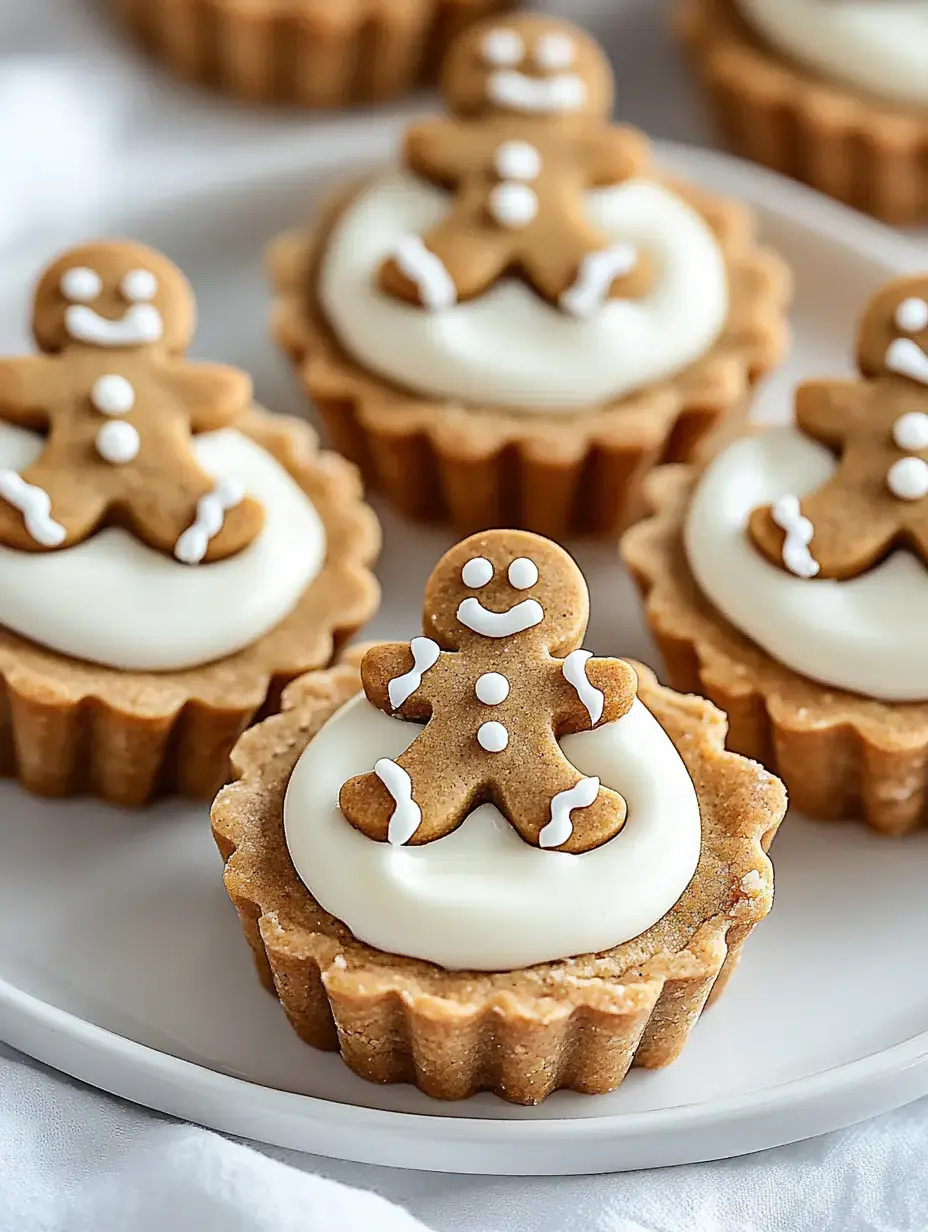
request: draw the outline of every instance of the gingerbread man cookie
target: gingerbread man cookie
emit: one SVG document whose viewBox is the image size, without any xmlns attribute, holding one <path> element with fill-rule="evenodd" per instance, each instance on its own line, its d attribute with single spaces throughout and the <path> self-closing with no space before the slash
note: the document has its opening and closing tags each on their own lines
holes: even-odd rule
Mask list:
<svg viewBox="0 0 928 1232">
<path fill-rule="evenodd" d="M 374 840 L 423 845 L 450 833 L 481 803 L 493 801 L 527 843 L 571 853 L 585 852 L 611 839 L 621 828 L 626 818 L 626 801 L 595 778 L 581 776 L 562 753 L 557 738 L 616 720 L 629 710 L 636 697 L 637 680 L 631 668 L 619 659 L 595 659 L 579 648 L 587 626 L 589 603 L 585 580 L 570 556 L 554 543 L 527 532 L 495 531 L 473 535 L 443 556 L 426 586 L 423 635 L 407 644 L 379 644 L 366 653 L 360 674 L 368 700 L 387 714 L 428 725 L 397 760 L 379 760 L 372 772 L 347 781 L 340 791 L 339 805 L 350 823 Z"/>
<path fill-rule="evenodd" d="M 412 125 L 405 142 L 405 162 L 416 175 L 455 194 L 448 216 L 422 235 L 407 235 L 380 270 L 381 287 L 391 295 L 434 311 L 481 295 L 506 274 L 519 274 L 544 298 L 579 318 L 595 317 L 609 298 L 643 295 L 651 285 L 651 264 L 629 244 L 613 244 L 587 217 L 585 197 L 592 189 L 618 184 L 648 170 L 647 144 L 634 132 L 608 125 L 613 96 L 612 70 L 592 38 L 567 23 L 535 14 L 482 23 L 465 33 L 452 47 L 443 75 L 443 93 L 452 118 Z"/>
<path fill-rule="evenodd" d="M 755 544 L 773 562 L 803 578 L 852 579 L 882 561 L 895 547 L 910 546 L 928 564 L 928 276 L 901 278 L 884 287 L 867 309 L 859 329 L 857 358 L 862 379 L 850 381 L 812 381 L 797 389 L 796 422 L 802 431 L 839 453 L 839 466 L 828 483 L 801 499 L 793 495 L 751 513 L 749 530 Z"/>
<path fill-rule="evenodd" d="M 0 544 L 26 552 L 72 547 L 106 524 L 124 525 L 146 544 L 189 564 L 223 559 L 245 548 L 262 529 L 264 510 L 232 480 L 215 481 L 201 469 L 191 448 L 191 435 L 233 425 L 253 404 L 250 378 L 231 367 L 190 362 L 182 356 L 194 333 L 195 307 L 191 289 L 179 270 L 162 255 L 130 242 L 101 242 L 77 248 L 59 257 L 42 276 L 35 295 L 32 331 L 42 355 L 0 360 L 0 421 L 48 434 L 42 456 L 21 472 L 0 469 Z"/>
</svg>

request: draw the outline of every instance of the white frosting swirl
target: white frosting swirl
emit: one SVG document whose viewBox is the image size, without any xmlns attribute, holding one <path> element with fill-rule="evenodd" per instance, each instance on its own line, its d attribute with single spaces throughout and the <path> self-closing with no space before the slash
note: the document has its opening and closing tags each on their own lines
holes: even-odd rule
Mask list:
<svg viewBox="0 0 928 1232">
<path fill-rule="evenodd" d="M 192 450 L 205 470 L 218 479 L 238 479 L 265 508 L 266 522 L 257 539 L 239 554 L 218 562 L 193 568 L 148 547 L 122 528 L 107 528 L 74 547 L 48 553 L 19 552 L 0 545 L 0 624 L 60 653 L 118 669 L 148 671 L 178 670 L 220 659 L 256 641 L 288 615 L 321 568 L 326 554 L 325 529 L 311 502 L 282 466 L 269 454 L 241 433 L 227 429 L 195 437 Z M 45 442 L 38 436 L 0 421 L 0 469 L 22 470 L 38 456 Z"/>
<path fill-rule="evenodd" d="M 334 228 L 320 272 L 319 293 L 326 315 L 345 348 L 367 368 L 423 395 L 558 414 L 583 405 L 615 399 L 675 373 L 705 353 L 723 328 L 729 307 L 725 260 L 709 227 L 690 206 L 656 183 L 638 180 L 588 195 L 588 214 L 613 243 L 630 243 L 653 257 L 659 275 L 655 289 L 641 300 L 612 300 L 594 319 L 579 320 L 548 305 L 520 280 L 505 279 L 476 299 L 429 312 L 378 292 L 374 279 L 382 262 L 406 236 L 420 234 L 446 216 L 450 195 L 400 170 L 381 174 L 347 209 Z"/>
<path fill-rule="evenodd" d="M 748 20 L 778 49 L 826 76 L 889 101 L 905 105 L 928 106 L 928 6 L 917 0 L 738 0 Z"/>
<path fill-rule="evenodd" d="M 562 748 L 578 770 L 621 792 L 628 802 L 628 821 L 618 836 L 594 851 L 577 856 L 526 845 L 493 805 L 480 806 L 450 836 L 414 848 L 372 841 L 349 824 L 336 804 L 344 781 L 371 769 L 380 758 L 398 758 L 421 731 L 421 726 L 388 717 L 359 695 L 340 709 L 311 741 L 294 769 L 285 800 L 284 817 L 288 847 L 297 873 L 319 903 L 349 927 L 357 938 L 384 951 L 434 962 L 448 969 L 507 970 L 609 948 L 639 935 L 663 916 L 679 898 L 697 868 L 701 836 L 699 805 L 694 787 L 683 762 L 666 733 L 639 700 L 620 721 L 564 738 Z"/>
<path fill-rule="evenodd" d="M 835 472 L 836 462 L 829 450 L 793 429 L 785 426 L 742 438 L 719 455 L 705 471 L 690 506 L 685 527 L 685 544 L 690 567 L 703 593 L 734 625 L 781 663 L 816 681 L 886 701 L 919 701 L 928 699 L 928 666 L 924 631 L 928 626 L 928 568 L 914 553 L 900 549 L 873 570 L 849 581 L 802 579 L 771 564 L 756 549 L 745 530 L 751 510 L 793 493 L 802 498 L 823 483 Z"/>
</svg>

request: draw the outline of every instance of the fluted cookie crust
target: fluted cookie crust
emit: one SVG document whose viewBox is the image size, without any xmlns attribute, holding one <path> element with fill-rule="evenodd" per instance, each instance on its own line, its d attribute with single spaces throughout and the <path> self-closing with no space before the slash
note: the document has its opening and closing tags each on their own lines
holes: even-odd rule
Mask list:
<svg viewBox="0 0 928 1232">
<path fill-rule="evenodd" d="M 329 671 L 310 673 L 285 691 L 282 712 L 244 735 L 232 755 L 237 781 L 221 791 L 212 809 L 213 832 L 226 864 L 225 886 L 237 909 L 263 983 L 277 994 L 297 1035 L 315 1047 L 339 1051 L 352 1070 L 374 1082 L 411 1082 L 433 1097 L 457 1100 L 485 1088 L 514 1103 L 535 1104 L 560 1087 L 596 1094 L 616 1088 L 632 1065 L 659 1067 L 675 1060 L 706 1003 L 722 991 L 755 924 L 768 915 L 774 880 L 766 852 L 786 809 L 783 786 L 759 766 L 724 750 L 725 720 L 711 704 L 662 689 L 648 669 L 637 666 L 640 696 L 671 737 L 694 780 L 702 811 L 703 847 L 694 879 L 671 911 L 638 938 L 609 951 L 496 974 L 446 971 L 429 963 L 384 953 L 356 940 L 346 927 L 317 904 L 293 869 L 283 832 L 282 807 L 290 774 L 305 747 L 329 716 L 359 690 L 358 651 Z"/>
</svg>

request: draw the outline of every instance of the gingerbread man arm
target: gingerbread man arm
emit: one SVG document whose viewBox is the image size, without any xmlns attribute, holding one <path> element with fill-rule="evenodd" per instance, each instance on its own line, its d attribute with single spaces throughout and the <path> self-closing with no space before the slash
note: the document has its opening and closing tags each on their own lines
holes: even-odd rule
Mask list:
<svg viewBox="0 0 928 1232">
<path fill-rule="evenodd" d="M 652 161 L 646 140 L 632 129 L 603 126 L 594 130 L 582 140 L 584 168 L 589 174 L 588 187 L 604 187 L 618 184 L 635 176 L 645 174 L 649 169 Z"/>
<path fill-rule="evenodd" d="M 52 357 L 36 356 L 25 356 L 0 360 L 0 419 L 24 428 L 41 430 L 47 426 L 49 419 L 47 407 L 42 404 L 49 391 L 49 367 L 59 361 Z"/>
<path fill-rule="evenodd" d="M 593 658 L 588 651 L 576 650 L 562 660 L 552 660 L 552 676 L 558 702 L 556 709 L 555 723 L 558 736 L 587 730 L 616 720 L 628 712 L 637 696 L 637 678 L 632 668 L 622 660 L 616 659 Z"/>
<path fill-rule="evenodd" d="M 475 144 L 466 140 L 467 128 L 463 125 L 447 119 L 433 119 L 411 126 L 406 134 L 404 142 L 404 160 L 407 166 L 420 177 L 440 187 L 454 188 L 465 172 L 471 160 L 471 146 Z M 474 156 L 483 146 L 479 141 L 474 149 Z"/>
<path fill-rule="evenodd" d="M 162 369 L 161 379 L 189 417 L 191 432 L 195 434 L 215 430 L 232 425 L 253 406 L 253 385 L 250 377 L 234 367 L 209 363 L 192 363 L 185 359 L 166 362 Z"/>
<path fill-rule="evenodd" d="M 865 412 L 867 398 L 860 382 L 819 380 L 804 383 L 797 388 L 795 400 L 795 421 L 801 431 L 829 447 L 837 447 L 842 443 L 857 418 Z"/>
<path fill-rule="evenodd" d="M 434 682 L 428 677 L 442 655 L 437 643 L 425 637 L 416 637 L 409 643 L 385 643 L 369 648 L 361 664 L 361 680 L 367 698 L 374 706 L 388 714 L 412 721 L 425 722 L 431 717 L 433 700 L 429 686 Z"/>
</svg>

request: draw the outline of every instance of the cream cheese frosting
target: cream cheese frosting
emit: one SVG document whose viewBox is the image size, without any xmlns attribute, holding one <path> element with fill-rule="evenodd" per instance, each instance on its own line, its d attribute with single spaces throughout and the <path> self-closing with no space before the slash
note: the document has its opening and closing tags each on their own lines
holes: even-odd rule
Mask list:
<svg viewBox="0 0 928 1232">
<path fill-rule="evenodd" d="M 324 525 L 308 497 L 272 456 L 239 431 L 225 429 L 193 438 L 192 450 L 204 469 L 217 479 L 237 480 L 265 506 L 266 522 L 258 538 L 240 553 L 214 563 L 192 567 L 144 545 L 128 531 L 114 527 L 104 529 L 75 546 L 49 553 L 20 552 L 0 545 L 0 625 L 65 655 L 121 670 L 170 671 L 199 666 L 231 654 L 256 641 L 288 615 L 323 566 L 327 547 Z M 42 437 L 0 421 L 0 470 L 22 471 L 42 452 Z"/>
<path fill-rule="evenodd" d="M 424 396 L 557 414 L 585 405 L 614 400 L 674 374 L 704 354 L 726 324 L 729 302 L 725 259 L 706 221 L 678 197 L 652 181 L 634 180 L 587 196 L 588 215 L 613 244 L 629 245 L 653 256 L 658 272 L 656 287 L 641 299 L 612 300 L 591 319 L 580 320 L 549 305 L 518 279 L 507 278 L 476 299 L 428 312 L 378 291 L 375 277 L 381 264 L 409 235 L 420 235 L 445 217 L 452 198 L 406 171 L 394 169 L 380 175 L 347 208 L 330 234 L 319 277 L 319 296 L 328 320 L 346 350 L 363 366 Z"/>
<path fill-rule="evenodd" d="M 784 665 L 816 681 L 887 701 L 922 701 L 928 698 L 928 667 L 924 631 L 928 625 L 928 569 L 914 553 L 899 549 L 871 571 L 845 581 L 799 577 L 766 561 L 746 533 L 751 510 L 791 496 L 802 498 L 828 480 L 837 468 L 832 452 L 791 427 L 780 427 L 743 438 L 727 448 L 706 469 L 694 493 L 685 524 L 685 548 L 692 573 L 704 594 L 737 628 Z"/>
<path fill-rule="evenodd" d="M 918 0 L 737 0 L 747 19 L 777 49 L 825 76 L 894 103 L 928 108 L 928 5 Z"/>
<path fill-rule="evenodd" d="M 641 934 L 672 908 L 693 876 L 700 852 L 701 828 L 697 794 L 680 754 L 640 700 L 620 720 L 562 739 L 563 751 L 579 771 L 624 794 L 629 816 L 619 835 L 592 851 L 577 855 L 528 846 L 493 804 L 480 805 L 451 835 L 420 846 L 398 846 L 371 840 L 348 823 L 337 804 L 342 784 L 384 758 L 397 759 L 421 732 L 421 726 L 384 714 L 359 694 L 338 711 L 310 742 L 293 771 L 285 799 L 284 815 L 287 843 L 296 872 L 319 903 L 349 927 L 357 938 L 381 950 L 437 963 L 447 969 L 508 970 L 610 948 Z"/>
</svg>

